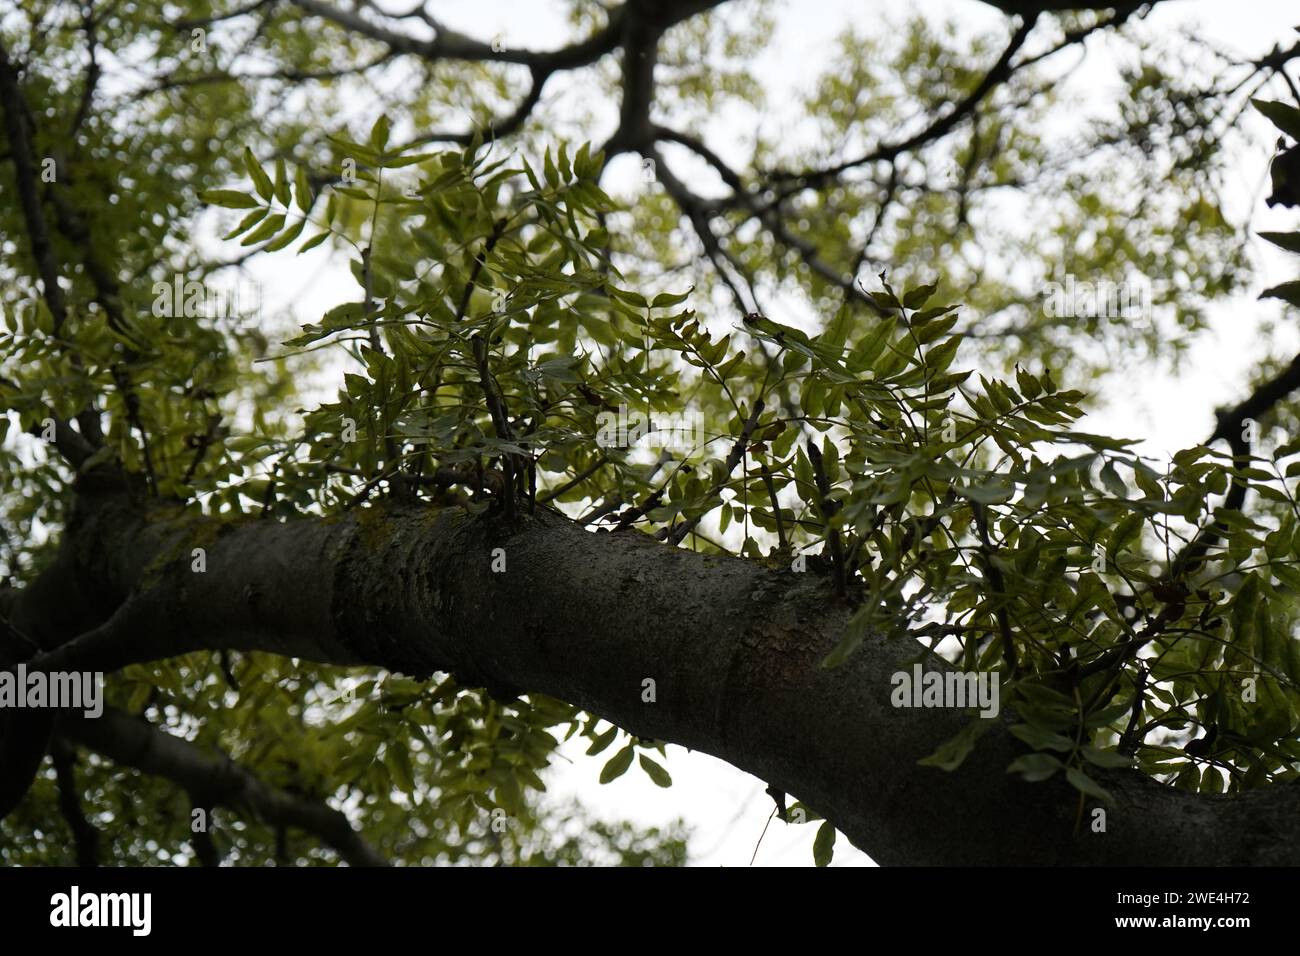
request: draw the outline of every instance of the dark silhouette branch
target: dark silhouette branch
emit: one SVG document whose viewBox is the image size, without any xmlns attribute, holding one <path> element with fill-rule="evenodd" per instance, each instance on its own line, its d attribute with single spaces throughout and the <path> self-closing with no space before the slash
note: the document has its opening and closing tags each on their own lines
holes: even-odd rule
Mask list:
<svg viewBox="0 0 1300 956">
<path fill-rule="evenodd" d="M 59 810 L 73 835 L 77 867 L 95 867 L 99 865 L 99 832 L 87 819 L 81 805 L 75 772 L 76 754 L 75 748 L 60 740 L 51 747 L 51 755 L 57 778 Z"/>
<path fill-rule="evenodd" d="M 250 812 L 267 824 L 278 827 L 296 827 L 317 836 L 352 866 L 385 866 L 389 863 L 354 829 L 344 814 L 320 801 L 302 797 L 268 785 L 221 753 L 213 754 L 181 738 L 165 732 L 143 720 L 109 707 L 98 719 L 69 718 L 60 724 L 59 732 L 118 763 L 180 783 L 199 807 L 224 806 L 237 811 Z"/>
<path fill-rule="evenodd" d="M 1007 80 L 1015 70 L 1011 62 L 1027 40 L 1036 22 L 1037 13 L 1028 13 L 1013 34 L 1002 54 L 971 93 L 917 133 L 896 142 L 882 145 L 858 157 L 822 169 L 810 169 L 798 172 L 775 172 L 769 178 L 774 185 L 795 181 L 800 188 L 812 188 L 824 185 L 850 169 L 880 161 L 892 161 L 902 154 L 942 138 L 959 124 L 974 115 L 978 107 L 992 91 Z"/>
<path fill-rule="evenodd" d="M 1283 370 L 1258 385 L 1248 397 L 1227 411 L 1218 414 L 1216 427 L 1204 444 L 1208 446 L 1222 439 L 1229 444 L 1236 468 L 1244 468 L 1249 465 L 1251 450 L 1245 431 L 1249 422 L 1257 421 L 1300 387 L 1300 355 L 1297 355 Z M 1171 564 L 1171 575 L 1176 578 L 1197 568 L 1221 539 L 1225 529 L 1220 521 L 1215 520 L 1182 549 Z M 1234 475 L 1220 510 L 1240 511 L 1246 500 L 1247 480 Z"/>
<path fill-rule="evenodd" d="M 623 24 L 625 7 L 616 10 L 605 27 L 584 40 L 554 51 L 538 51 L 499 47 L 492 43 L 472 38 L 442 26 L 430 18 L 425 20 L 436 29 L 432 40 L 423 40 L 385 26 L 352 10 L 346 10 L 320 0 L 291 0 L 304 13 L 319 17 L 347 30 L 383 44 L 395 53 L 414 55 L 430 61 L 443 60 L 514 63 L 550 71 L 571 69 L 591 64 L 616 48 Z"/>
</svg>

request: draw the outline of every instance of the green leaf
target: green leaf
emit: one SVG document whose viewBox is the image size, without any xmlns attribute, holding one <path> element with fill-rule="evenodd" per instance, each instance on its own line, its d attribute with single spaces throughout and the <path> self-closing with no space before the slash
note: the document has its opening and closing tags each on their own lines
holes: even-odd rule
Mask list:
<svg viewBox="0 0 1300 956">
<path fill-rule="evenodd" d="M 1107 461 L 1101 470 L 1100 476 L 1103 484 L 1112 495 L 1118 498 L 1126 498 L 1128 489 L 1126 485 L 1112 461 Z"/>
<path fill-rule="evenodd" d="M 331 233 L 327 232 L 321 232 L 307 240 L 299 247 L 298 252 L 300 254 L 316 247 L 330 237 Z"/>
<path fill-rule="evenodd" d="M 607 784 L 625 773 L 631 764 L 635 753 L 634 745 L 629 743 L 611 758 L 605 765 L 600 773 L 599 780 L 600 784 Z"/>
<path fill-rule="evenodd" d="M 1133 541 L 1137 540 L 1140 535 L 1144 520 L 1143 515 L 1133 512 L 1122 519 L 1110 537 L 1109 541 L 1111 553 L 1116 555 Z"/>
<path fill-rule="evenodd" d="M 304 213 L 308 213 L 312 206 L 314 195 L 304 167 L 298 167 L 295 174 L 295 201 L 299 209 Z"/>
<path fill-rule="evenodd" d="M 903 300 L 903 306 L 909 310 L 920 309 L 934 294 L 938 285 L 933 283 L 914 288 L 905 293 Z"/>
<path fill-rule="evenodd" d="M 1300 594 L 1300 570 L 1293 565 L 1282 563 L 1275 563 L 1269 566 L 1271 571 L 1280 582 L 1298 594 Z"/>
<path fill-rule="evenodd" d="M 913 324 L 913 335 L 919 344 L 924 345 L 941 338 L 954 327 L 959 317 L 955 315 L 951 315 L 940 320 L 926 323 L 922 325 Z"/>
<path fill-rule="evenodd" d="M 1009 500 L 1013 495 L 1015 491 L 1013 486 L 990 482 L 955 488 L 956 493 L 978 503 L 987 505 L 1000 504 Z"/>
<path fill-rule="evenodd" d="M 247 235 L 241 242 L 241 246 L 248 246 L 264 240 L 277 233 L 283 226 L 285 219 L 284 214 L 277 214 L 267 218 L 263 223 Z"/>
<path fill-rule="evenodd" d="M 587 756 L 593 756 L 603 751 L 613 742 L 616 737 L 618 730 L 617 726 L 612 726 L 594 738 L 586 752 Z"/>
<path fill-rule="evenodd" d="M 867 298 L 881 313 L 886 314 L 900 310 L 902 305 L 893 293 L 889 291 L 881 292 L 865 292 Z"/>
<path fill-rule="evenodd" d="M 373 151 L 382 152 L 386 147 L 389 141 L 390 121 L 386 115 L 380 115 L 373 125 L 369 134 L 368 143 Z"/>
<path fill-rule="evenodd" d="M 414 777 L 406 745 L 402 743 L 391 742 L 385 747 L 384 764 L 390 772 L 395 786 L 404 793 L 409 794 L 413 793 L 415 789 Z"/>
<path fill-rule="evenodd" d="M 851 367 L 856 370 L 868 369 L 882 353 L 891 339 L 896 327 L 897 321 L 895 317 L 889 317 L 878 320 L 869 336 L 865 337 L 858 347 L 854 349 L 850 356 Z"/>
<path fill-rule="evenodd" d="M 334 329 L 349 326 L 358 321 L 365 314 L 365 304 L 360 302 L 342 303 L 332 308 L 323 315 L 321 325 L 327 329 Z"/>
<path fill-rule="evenodd" d="M 524 805 L 523 794 L 513 771 L 501 778 L 494 789 L 494 796 L 497 804 L 509 814 L 516 817 L 522 812 Z"/>
<path fill-rule="evenodd" d="M 543 172 L 546 183 L 552 189 L 556 189 L 559 185 L 559 173 L 552 159 L 550 150 L 548 147 L 544 154 Z"/>
<path fill-rule="evenodd" d="M 1007 772 L 1019 774 L 1022 778 L 1029 782 L 1039 782 L 1052 776 L 1065 765 L 1057 758 L 1047 753 L 1037 752 L 1020 756 L 1007 767 Z"/>
<path fill-rule="evenodd" d="M 961 343 L 960 337 L 953 336 L 945 340 L 926 353 L 924 361 L 926 367 L 931 375 L 935 375 L 946 370 L 951 364 Z"/>
<path fill-rule="evenodd" d="M 1033 725 L 1023 723 L 1014 725 L 1009 729 L 1012 734 L 1037 750 L 1054 750 L 1060 752 L 1069 752 L 1073 750 L 1074 744 L 1070 738 Z"/>
<path fill-rule="evenodd" d="M 814 841 L 813 850 L 814 859 L 816 867 L 825 867 L 832 861 L 836 836 L 835 828 L 828 820 L 820 825 Z"/>
<path fill-rule="evenodd" d="M 1252 98 L 1251 103 L 1272 122 L 1275 126 L 1293 139 L 1300 140 L 1300 109 L 1283 103 Z"/>
<path fill-rule="evenodd" d="M 253 181 L 256 190 L 259 196 L 268 202 L 273 198 L 274 190 L 272 181 L 259 164 L 250 148 L 246 147 L 243 154 L 244 165 Z"/>
<path fill-rule="evenodd" d="M 273 187 L 275 196 L 282 206 L 288 207 L 292 199 L 287 173 L 286 163 L 283 158 L 278 158 L 276 162 L 274 186 Z"/>
<path fill-rule="evenodd" d="M 1088 762 L 1103 768 L 1127 768 L 1133 766 L 1133 757 L 1119 753 L 1117 750 L 1102 750 L 1086 744 L 1081 750 L 1082 755 Z"/>
<path fill-rule="evenodd" d="M 248 230 L 265 216 L 269 210 L 269 207 L 259 207 L 254 209 L 245 216 L 236 227 L 222 238 L 227 241 L 233 239 Z"/>
<path fill-rule="evenodd" d="M 693 288 L 682 294 L 662 293 L 656 295 L 650 304 L 652 308 L 664 308 L 676 306 L 686 301 L 693 290 Z"/>
<path fill-rule="evenodd" d="M 639 757 L 640 766 L 657 786 L 665 788 L 672 786 L 672 780 L 668 771 L 662 766 L 642 753 Z"/>
<path fill-rule="evenodd" d="M 1026 399 L 1031 401 L 1043 393 L 1043 386 L 1035 376 L 1017 365 L 1015 371 L 1019 389 Z"/>
<path fill-rule="evenodd" d="M 1085 727 L 1092 729 L 1109 725 L 1118 719 L 1131 713 L 1131 703 L 1127 701 L 1122 701 L 1091 713 L 1084 722 Z M 1109 591 L 1105 592 L 1109 597 Z M 1113 599 L 1111 601 L 1113 607 Z"/>
<path fill-rule="evenodd" d="M 590 153 L 590 143 L 584 142 L 578 149 L 573 161 L 573 171 L 578 179 L 586 179 L 590 177 L 592 170 L 589 153 Z"/>
<path fill-rule="evenodd" d="M 1069 783 L 1081 792 L 1110 804 L 1112 800 L 1110 793 L 1103 788 L 1090 777 L 1080 769 L 1071 767 L 1067 769 L 1067 779 Z"/>
<path fill-rule="evenodd" d="M 232 190 L 219 189 L 201 192 L 198 197 L 206 203 L 227 208 L 240 209 L 251 209 L 260 205 L 256 199 L 243 193 Z"/>
<path fill-rule="evenodd" d="M 640 308 L 646 308 L 647 302 L 642 294 L 609 286 L 606 291 L 616 299 L 629 305 Z"/>
<path fill-rule="evenodd" d="M 919 765 L 936 767 L 948 771 L 954 770 L 961 765 L 974 747 L 975 743 L 996 721 L 990 719 L 976 718 L 971 720 L 952 738 L 939 746 L 934 753 L 918 761 Z"/>
<path fill-rule="evenodd" d="M 306 224 L 306 219 L 301 219 L 289 227 L 289 229 L 280 235 L 266 246 L 264 251 L 276 251 L 285 247 L 297 239 L 303 230 Z"/>
<path fill-rule="evenodd" d="M 1258 232 L 1259 236 L 1267 241 L 1288 251 L 1300 253 L 1300 232 Z"/>
<path fill-rule="evenodd" d="M 1269 288 L 1260 294 L 1259 299 L 1272 298 L 1282 299 L 1292 305 L 1300 306 L 1300 280 L 1293 280 Z"/>
</svg>

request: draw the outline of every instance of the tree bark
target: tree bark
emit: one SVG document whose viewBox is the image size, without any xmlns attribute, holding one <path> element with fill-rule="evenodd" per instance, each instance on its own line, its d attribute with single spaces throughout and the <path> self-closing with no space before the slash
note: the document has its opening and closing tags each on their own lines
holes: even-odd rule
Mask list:
<svg viewBox="0 0 1300 956">
<path fill-rule="evenodd" d="M 921 655 L 920 643 L 869 640 L 844 664 L 828 671 L 819 664 L 838 641 L 851 610 L 835 600 L 829 580 L 736 558 L 708 556 L 660 544 L 637 532 L 590 533 L 553 511 L 520 518 L 514 526 L 460 512 L 386 503 L 338 517 L 229 523 L 148 502 L 117 484 L 83 478 L 57 563 L 13 602 L 13 623 L 53 646 L 40 621 L 107 619 L 88 635 L 59 645 L 39 659 L 49 669 L 104 669 L 201 649 L 253 649 L 337 664 L 371 664 L 419 676 L 447 670 L 469 685 L 546 693 L 589 710 L 636 734 L 711 753 L 808 803 L 881 864 L 1294 864 L 1300 861 L 1300 789 L 1285 785 L 1233 796 L 1196 795 L 1164 786 L 1134 770 L 1096 774 L 1115 797 L 1103 833 L 1093 832 L 1090 807 L 1079 819 L 1078 793 L 1058 781 L 1030 785 L 1004 771 L 1022 747 L 998 718 L 958 771 L 948 772 L 916 764 L 973 718 L 947 709 L 897 709 L 890 705 L 891 675 Z M 193 548 L 205 549 L 206 571 L 193 571 Z M 655 680 L 655 703 L 642 702 L 645 679 Z M 496 548 L 504 549 L 505 572 L 491 570 Z"/>
</svg>

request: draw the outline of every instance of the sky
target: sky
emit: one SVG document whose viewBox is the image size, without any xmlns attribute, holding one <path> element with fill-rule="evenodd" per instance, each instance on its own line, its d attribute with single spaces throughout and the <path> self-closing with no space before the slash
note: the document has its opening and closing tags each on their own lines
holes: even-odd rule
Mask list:
<svg viewBox="0 0 1300 956">
<path fill-rule="evenodd" d="M 680 817 L 692 828 L 692 863 L 707 866 L 811 865 L 815 826 L 767 825 L 773 809 L 765 783 L 712 757 L 669 745 L 667 765 L 675 784 L 659 789 L 635 769 L 607 786 L 596 781 L 604 759 L 583 758 L 584 742 L 564 745 L 561 760 L 546 778 L 553 796 L 576 796 L 600 815 L 658 825 Z M 1260 289 L 1293 276 L 1294 266 L 1257 240 L 1261 262 L 1257 289 L 1212 309 L 1213 328 L 1198 339 L 1176 375 L 1134 368 L 1107 387 L 1101 407 L 1080 425 L 1085 430 L 1145 439 L 1141 450 L 1161 455 L 1202 441 L 1212 428 L 1214 408 L 1242 399 L 1250 369 L 1267 347 L 1295 354 L 1300 338 L 1292 328 L 1278 330 L 1270 344 L 1259 335 L 1260 322 L 1280 315 L 1276 307 L 1255 301 Z M 777 4 L 777 26 L 756 70 L 776 107 L 793 91 L 813 82 L 823 52 L 847 26 L 861 31 L 923 11 L 929 17 L 951 18 L 963 32 L 996 29 L 1004 16 L 976 0 L 786 0 Z M 1166 0 L 1147 21 L 1152 28 L 1180 30 L 1196 24 L 1198 34 L 1226 48 L 1257 58 L 1279 42 L 1290 43 L 1300 22 L 1300 6 L 1290 0 Z M 281 255 L 253 265 L 250 277 L 263 288 L 263 311 L 288 308 L 303 321 L 313 321 L 329 307 L 355 296 L 345 266 L 322 250 L 288 264 Z M 434 10 L 450 26 L 483 39 L 499 35 L 507 45 L 547 48 L 565 43 L 569 27 L 548 0 L 442 0 Z M 1230 219 L 1249 217 L 1252 229 L 1294 227 L 1265 207 L 1268 126 L 1255 126 L 1262 147 L 1245 155 L 1227 186 Z M 1082 65 L 1066 87 L 1092 107 L 1105 108 L 1117 87 L 1114 45 L 1092 40 Z M 739 117 L 721 116 L 709 129 L 709 142 L 727 159 L 743 164 L 745 139 L 752 134 Z M 637 186 L 631 158 L 619 170 L 611 166 L 608 186 L 614 194 Z M 872 865 L 868 857 L 838 838 L 833 866 Z M 569 95 L 562 83 L 547 99 Z M 608 129 L 612 129 L 615 104 L 610 104 Z"/>
</svg>

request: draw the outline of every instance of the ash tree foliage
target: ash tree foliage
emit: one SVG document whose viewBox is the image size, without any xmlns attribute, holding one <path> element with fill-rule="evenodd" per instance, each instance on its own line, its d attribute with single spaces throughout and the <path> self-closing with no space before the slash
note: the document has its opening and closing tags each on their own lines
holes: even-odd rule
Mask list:
<svg viewBox="0 0 1300 956">
<path fill-rule="evenodd" d="M 1139 451 L 1141 435 L 1094 435 L 1082 420 L 1120 357 L 1166 371 L 1206 327 L 1209 304 L 1254 287 L 1250 232 L 1223 212 L 1222 185 L 1262 114 L 1276 129 L 1270 243 L 1300 253 L 1300 98 L 1287 74 L 1300 49 L 1290 37 L 1252 61 L 1147 27 L 1153 4 L 970 3 L 1006 15 L 974 40 L 926 12 L 851 26 L 791 102 L 769 100 L 756 57 L 781 40 L 772 4 L 755 0 L 559 4 L 574 39 L 549 51 L 452 29 L 425 5 L 303 0 L 36 3 L 0 13 L 1 419 L 0 662 L 11 669 L 105 671 L 105 714 L 0 709 L 0 858 L 9 863 L 680 864 L 687 832 L 604 821 L 544 793 L 561 742 L 581 737 L 594 782 L 635 774 L 672 786 L 668 741 L 707 750 L 769 780 L 783 824 L 813 826 L 819 865 L 844 836 L 882 862 L 1295 862 L 1300 707 L 1297 359 L 1270 355 L 1198 444 L 1161 459 Z M 211 307 L 254 260 L 287 278 L 324 254 L 352 291 L 319 316 Z M 1002 712 L 894 710 L 890 673 L 994 673 Z M 1106 113 L 1062 130 L 1069 66 L 1101 40 L 1121 49 L 1123 87 Z M 1150 284 L 1143 314 L 1045 307 L 1049 283 L 1134 283 Z M 715 116 L 769 117 L 742 146 L 712 140 Z M 1264 295 L 1300 307 L 1298 282 Z M 683 435 L 653 428 L 668 417 L 697 424 Z"/>
</svg>

